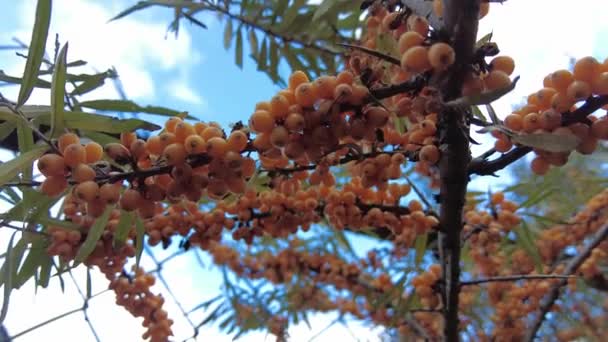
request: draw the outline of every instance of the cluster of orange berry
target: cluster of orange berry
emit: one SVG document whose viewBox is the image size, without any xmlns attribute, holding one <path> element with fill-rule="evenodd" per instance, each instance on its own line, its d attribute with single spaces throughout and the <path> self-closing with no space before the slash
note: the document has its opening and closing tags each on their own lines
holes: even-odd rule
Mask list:
<svg viewBox="0 0 608 342">
<path fill-rule="evenodd" d="M 109 287 L 116 292 L 116 303 L 121 306 L 125 307 L 133 316 L 145 318 L 142 325 L 148 329 L 142 336 L 143 339 L 150 339 L 151 342 L 160 342 L 167 341 L 169 337 L 173 335 L 171 328 L 173 324 L 173 320 L 169 319 L 167 313 L 162 307 L 164 300 L 162 296 L 153 294 L 149 288 L 154 285 L 155 279 L 153 275 L 147 274 L 140 268 L 136 268 L 132 279 L 125 276 L 119 276 L 111 281 Z"/>
<path fill-rule="evenodd" d="M 593 95 L 608 95 L 608 58 L 602 64 L 592 57 L 585 57 L 576 61 L 572 72 L 564 69 L 556 71 L 545 77 L 543 82 L 544 88 L 528 96 L 526 105 L 506 117 L 503 122 L 507 128 L 515 132 L 532 133 L 550 133 L 559 136 L 575 136 L 580 140 L 575 150 L 582 154 L 590 154 L 597 148 L 598 140 L 608 140 L 608 117 L 604 116 L 599 119 L 592 115 L 585 118 L 573 118 L 572 112 L 576 111 L 576 104 L 581 101 L 585 101 Z M 540 175 L 545 174 L 552 166 L 562 166 L 568 161 L 568 157 L 572 151 L 562 152 L 552 152 L 539 149 L 535 149 L 536 156 L 532 161 L 530 166 L 533 172 Z M 496 131 L 494 135 L 497 139 L 494 146 L 498 152 L 507 152 L 512 148 L 513 144 L 507 135 Z"/>
</svg>

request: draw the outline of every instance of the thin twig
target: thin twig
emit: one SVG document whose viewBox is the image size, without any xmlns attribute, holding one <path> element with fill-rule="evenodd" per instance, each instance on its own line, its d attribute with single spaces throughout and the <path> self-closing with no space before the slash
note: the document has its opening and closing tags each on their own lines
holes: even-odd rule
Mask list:
<svg viewBox="0 0 608 342">
<path fill-rule="evenodd" d="M 539 311 L 534 321 L 530 324 L 530 328 L 526 335 L 524 341 L 532 342 L 541 326 L 547 314 L 551 309 L 556 300 L 559 298 L 561 288 L 567 284 L 567 279 L 562 279 L 551 288 L 548 295 L 544 297 L 539 306 Z M 564 275 L 573 275 L 577 270 L 590 255 L 593 249 L 597 247 L 600 243 L 608 237 L 608 224 L 605 224 L 600 228 L 587 245 L 576 257 L 569 262 L 563 272 Z"/>
<path fill-rule="evenodd" d="M 548 274 L 544 275 L 522 275 L 500 276 L 492 277 L 473 280 L 467 281 L 461 281 L 460 286 L 467 286 L 478 285 L 493 282 L 508 282 L 524 280 L 529 280 L 552 279 L 563 279 L 576 278 L 576 276 L 568 275 L 553 275 Z"/>
<path fill-rule="evenodd" d="M 338 45 L 352 49 L 361 51 L 365 53 L 383 60 L 395 65 L 399 65 L 401 64 L 400 60 L 392 56 L 383 53 L 379 51 L 367 48 L 362 46 L 342 43 L 338 43 Z"/>
</svg>

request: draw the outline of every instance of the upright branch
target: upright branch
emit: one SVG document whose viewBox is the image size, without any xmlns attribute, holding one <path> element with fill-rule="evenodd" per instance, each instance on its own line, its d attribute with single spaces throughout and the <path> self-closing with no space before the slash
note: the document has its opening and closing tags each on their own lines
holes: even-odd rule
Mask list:
<svg viewBox="0 0 608 342">
<path fill-rule="evenodd" d="M 439 164 L 441 182 L 440 197 L 440 225 L 441 229 L 440 244 L 445 285 L 444 290 L 444 336 L 446 341 L 459 341 L 459 329 L 458 307 L 460 287 L 459 283 L 460 271 L 460 237 L 463 226 L 463 210 L 468 181 L 468 166 L 471 159 L 469 144 L 469 128 L 465 121 L 466 111 L 447 107 L 440 115 L 439 133 L 441 156 Z M 455 51 L 456 59 L 455 63 L 445 78 L 437 81 L 440 85 L 445 102 L 459 98 L 462 93 L 461 88 L 473 57 L 478 25 L 478 16 L 480 8 L 480 0 L 444 0 L 444 13 L 445 29 L 451 40 L 451 44 Z"/>
<path fill-rule="evenodd" d="M 561 289 L 567 284 L 568 279 L 560 279 L 551 289 L 549 293 L 541 302 L 539 308 L 539 312 L 535 319 L 530 326 L 530 329 L 526 335 L 525 341 L 533 341 L 544 320 L 546 315 L 551 309 L 554 303 L 559 297 Z M 587 246 L 573 259 L 567 265 L 563 273 L 565 275 L 573 275 L 577 270 L 590 255 L 593 249 L 597 247 L 600 243 L 608 237 L 608 224 L 605 224 L 593 237 Z"/>
</svg>

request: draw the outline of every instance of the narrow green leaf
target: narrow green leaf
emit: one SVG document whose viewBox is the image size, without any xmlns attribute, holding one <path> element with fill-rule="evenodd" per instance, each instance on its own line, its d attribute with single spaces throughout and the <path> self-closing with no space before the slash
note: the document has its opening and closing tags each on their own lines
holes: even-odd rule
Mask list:
<svg viewBox="0 0 608 342">
<path fill-rule="evenodd" d="M 2 141 L 12 133 L 16 128 L 16 127 L 15 123 L 7 121 L 6 121 L 0 124 L 0 141 Z"/>
<path fill-rule="evenodd" d="M 227 51 L 230 47 L 233 33 L 232 20 L 228 19 L 224 29 L 223 42 L 224 47 Z"/>
<path fill-rule="evenodd" d="M 29 98 L 38 79 L 38 73 L 45 53 L 47 37 L 50 23 L 52 3 L 51 0 L 38 0 L 36 9 L 35 20 L 28 52 L 28 56 L 23 74 L 23 78 L 19 92 L 17 106 L 23 105 Z"/>
<path fill-rule="evenodd" d="M 250 45 L 251 54 L 254 56 L 257 56 L 258 54 L 258 41 L 257 36 L 255 32 L 255 30 L 251 29 L 248 32 L 248 38 Z"/>
<path fill-rule="evenodd" d="M 324 0 L 317 8 L 313 16 L 312 20 L 313 22 L 317 21 L 322 17 L 329 12 L 331 8 L 336 2 L 337 1 L 331 0 Z"/>
<path fill-rule="evenodd" d="M 30 250 L 23 263 L 14 281 L 14 288 L 19 288 L 24 285 L 27 281 L 37 274 L 38 269 L 40 266 L 42 261 L 47 258 L 46 254 L 46 250 L 41 243 L 35 243 Z"/>
<path fill-rule="evenodd" d="M 91 268 L 89 267 L 87 267 L 86 280 L 86 298 L 89 299 L 92 297 L 92 285 L 91 272 Z"/>
<path fill-rule="evenodd" d="M 498 117 L 496 112 L 491 104 L 486 104 L 486 108 L 490 117 L 491 121 L 494 125 L 501 125 L 502 123 L 502 122 Z M 475 106 L 474 106 L 472 107 L 477 107 Z"/>
<path fill-rule="evenodd" d="M 105 72 L 92 75 L 87 75 L 87 78 L 80 84 L 72 90 L 71 95 L 82 95 L 87 93 L 104 85 L 107 78 L 112 78 L 113 74 L 111 70 Z"/>
<path fill-rule="evenodd" d="M 493 34 L 493 32 L 490 32 L 482 37 L 482 38 L 478 40 L 476 44 L 476 48 L 478 48 L 491 41 Z"/>
<path fill-rule="evenodd" d="M 294 0 L 292 4 L 288 7 L 283 16 L 281 23 L 279 27 L 279 31 L 284 31 L 291 27 L 301 10 L 303 6 L 307 4 L 308 0 Z M 278 14 L 283 14 L 282 12 Z"/>
<path fill-rule="evenodd" d="M 3 267 L 2 282 L 4 287 L 2 308 L 0 310 L 0 324 L 3 322 L 7 315 L 10 296 L 13 287 L 12 274 L 13 276 L 14 251 L 13 247 L 14 243 L 14 239 L 17 232 L 12 234 L 7 247 L 7 256 Z"/>
<path fill-rule="evenodd" d="M 47 288 L 49 283 L 52 267 L 52 258 L 49 256 L 45 254 L 43 259 L 42 259 L 40 263 L 39 280 L 39 286 L 44 287 L 42 288 Z"/>
<path fill-rule="evenodd" d="M 76 111 L 66 111 L 64 114 L 65 126 L 69 128 L 74 129 L 108 133 L 118 133 L 132 131 L 139 129 L 150 131 L 159 130 L 161 126 L 139 119 L 132 118 L 126 119 L 120 119 L 105 115 Z M 47 124 L 50 120 L 50 116 L 46 115 L 37 117 L 34 121 L 37 124 Z"/>
<path fill-rule="evenodd" d="M 487 120 L 484 115 L 478 107 L 479 106 L 471 106 L 471 110 L 473 115 L 477 118 L 483 122 L 487 122 Z"/>
<path fill-rule="evenodd" d="M 0 164 L 0 186 L 10 181 L 27 167 L 32 165 L 34 161 L 44 154 L 47 150 L 49 146 L 40 146 L 32 150 L 22 154 L 11 160 L 4 163 Z"/>
<path fill-rule="evenodd" d="M 66 65 L 67 61 L 68 42 L 61 49 L 57 56 L 52 78 L 51 99 L 51 130 L 49 136 L 51 138 L 55 138 L 63 132 L 64 128 L 64 104 L 66 75 L 67 69 Z"/>
<path fill-rule="evenodd" d="M 531 256 L 535 264 L 535 267 L 538 273 L 542 273 L 542 260 L 539 252 L 534 242 L 535 238 L 525 221 L 522 221 L 520 225 L 514 230 L 517 236 L 517 241 L 520 246 Z"/>
<path fill-rule="evenodd" d="M 239 27 L 236 34 L 235 58 L 235 62 L 238 67 L 242 69 L 243 63 L 243 44 L 242 29 Z"/>
<path fill-rule="evenodd" d="M 16 77 L 5 74 L 1 69 L 0 72 L 0 81 L 13 84 L 17 84 L 21 85 L 23 83 L 23 79 L 19 77 Z M 36 87 L 46 89 L 50 89 L 51 87 L 51 82 L 37 78 L 34 81 L 33 86 Z"/>
<path fill-rule="evenodd" d="M 456 100 L 448 102 L 447 105 L 452 106 L 467 106 L 476 105 L 489 104 L 505 95 L 514 89 L 516 85 L 520 78 L 519 75 L 512 80 L 511 84 L 503 88 L 498 89 L 491 91 L 482 93 L 477 95 L 465 96 Z"/>
<path fill-rule="evenodd" d="M 110 111 L 140 113 L 156 114 L 166 116 L 175 116 L 183 114 L 183 112 L 159 106 L 147 106 L 143 107 L 132 101 L 126 100 L 92 100 L 90 101 L 86 101 L 79 103 L 82 107 L 99 110 Z M 192 119 L 197 119 L 189 115 L 185 118 Z"/>
<path fill-rule="evenodd" d="M 80 248 L 76 255 L 75 260 L 77 263 L 81 263 L 83 261 L 92 253 L 95 248 L 97 242 L 102 235 L 105 229 L 111 213 L 115 206 L 108 206 L 100 217 L 96 219 L 88 232 L 87 237 L 83 244 Z"/>
<path fill-rule="evenodd" d="M 115 16 L 110 19 L 109 22 L 117 20 L 133 13 L 140 10 L 144 9 L 153 5 L 152 3 L 148 3 L 145 1 L 139 1 L 138 3 L 124 10 Z"/>
<path fill-rule="evenodd" d="M 136 234 L 136 239 L 135 243 L 136 251 L 136 264 L 138 268 L 140 266 L 139 265 L 144 246 L 144 239 L 145 229 L 144 224 L 142 220 L 138 215 L 135 220 Z"/>
<path fill-rule="evenodd" d="M 428 234 L 424 234 L 422 235 L 418 235 L 415 240 L 414 244 L 415 254 L 415 264 L 416 268 L 418 268 L 423 259 L 424 256 L 426 251 L 428 236 Z"/>
<path fill-rule="evenodd" d="M 83 130 L 81 130 L 82 136 L 86 137 L 98 143 L 103 146 L 104 146 L 109 143 L 117 143 L 121 141 L 117 138 L 113 136 L 103 133 L 91 131 Z"/>
<path fill-rule="evenodd" d="M 559 135 L 548 133 L 533 133 L 531 134 L 515 134 L 510 137 L 512 141 L 519 144 L 552 152 L 565 152 L 572 151 L 580 143 L 580 139 L 574 135 Z"/>
<path fill-rule="evenodd" d="M 133 222 L 133 213 L 121 210 L 119 219 L 113 239 L 113 243 L 115 246 L 122 243 L 126 242 L 130 230 L 131 230 Z"/>
</svg>

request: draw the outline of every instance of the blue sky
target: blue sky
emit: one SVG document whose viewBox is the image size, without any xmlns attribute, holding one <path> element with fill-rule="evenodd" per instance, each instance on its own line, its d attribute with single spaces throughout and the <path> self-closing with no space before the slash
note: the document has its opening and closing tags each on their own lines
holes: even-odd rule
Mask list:
<svg viewBox="0 0 608 342">
<path fill-rule="evenodd" d="M 70 41 L 69 60 L 84 59 L 92 62 L 85 68 L 101 70 L 116 66 L 129 98 L 143 105 L 148 104 L 160 105 L 187 111 L 201 120 L 218 122 L 224 125 L 240 120 L 247 120 L 256 102 L 268 99 L 279 89 L 246 57 L 243 70 L 235 66 L 233 50 L 226 52 L 223 47 L 223 25 L 213 17 L 200 17 L 209 27 L 206 31 L 183 22 L 178 38 L 165 32 L 172 15 L 169 10 L 157 9 L 140 12 L 116 22 L 106 23 L 109 18 L 136 1 L 116 0 L 63 0 L 55 2 L 48 47 L 52 50 L 54 34 L 59 33 L 61 42 Z M 492 31 L 503 52 L 514 57 L 517 63 L 516 72 L 523 77 L 515 91 L 497 102 L 495 107 L 502 117 L 507 115 L 512 105 L 542 86 L 542 77 L 553 70 L 567 67 L 569 58 L 592 54 L 602 59 L 608 55 L 608 24 L 603 17 L 608 11 L 608 4 L 601 0 L 582 0 L 574 6 L 570 0 L 510 0 L 503 5 L 493 5 L 490 15 L 480 23 L 480 36 Z M 56 285 L 33 298 L 33 286 L 29 284 L 15 293 L 7 323 L 10 332 L 15 333 L 55 315 L 81 305 L 80 297 L 70 295 L 69 280 L 65 296 Z M 220 280 L 216 272 L 206 270 L 191 272 L 196 263 L 193 254 L 171 260 L 166 267 L 165 275 L 187 310 L 201 301 L 215 296 Z M 92 300 L 90 311 L 91 320 L 104 340 L 119 341 L 136 341 L 142 331 L 137 320 L 132 319 L 123 309 L 114 307 L 113 294 L 109 293 Z M 35 1 L 0 1 L 0 45 L 10 45 L 12 36 L 25 42 L 29 41 Z M 25 336 L 19 341 L 37 341 L 45 337 L 58 337 L 61 333 L 63 341 L 87 341 L 92 339 L 80 312 Z M 294 341 L 306 341 L 330 322 L 332 316 L 319 316 L 314 319 L 311 332 L 303 324 L 290 331 Z M 12 75 L 19 75 L 23 68 L 23 59 L 7 51 L 0 51 L 0 69 Z M 177 337 L 186 337 L 192 332 L 171 300 L 167 300 L 170 313 L 176 320 L 175 329 Z M 345 341 L 354 340 L 345 329 L 337 327 L 316 340 L 323 341 L 339 338 Z M 202 331 L 203 340 L 223 341 L 232 339 L 212 328 Z M 354 324 L 352 329 L 358 337 L 374 340 L 378 333 Z M 118 97 L 112 85 L 107 83 L 94 98 Z M 48 103 L 48 93 L 39 90 L 32 96 L 31 103 Z M 0 93 L 14 99 L 17 88 L 2 88 Z M 95 276 L 94 284 L 98 291 L 105 287 L 105 280 Z M 261 341 L 265 334 L 247 336 L 243 341 Z M 74 275 L 84 287 L 85 273 L 78 270 Z M 7 232 L 0 231 L 0 245 L 9 239 Z M 148 259 L 143 266 L 152 267 Z M 6 154 L 1 154 L 0 159 L 6 160 Z M 244 44 L 246 56 L 249 44 Z M 539 23 L 548 19 L 546 24 Z"/>
</svg>

